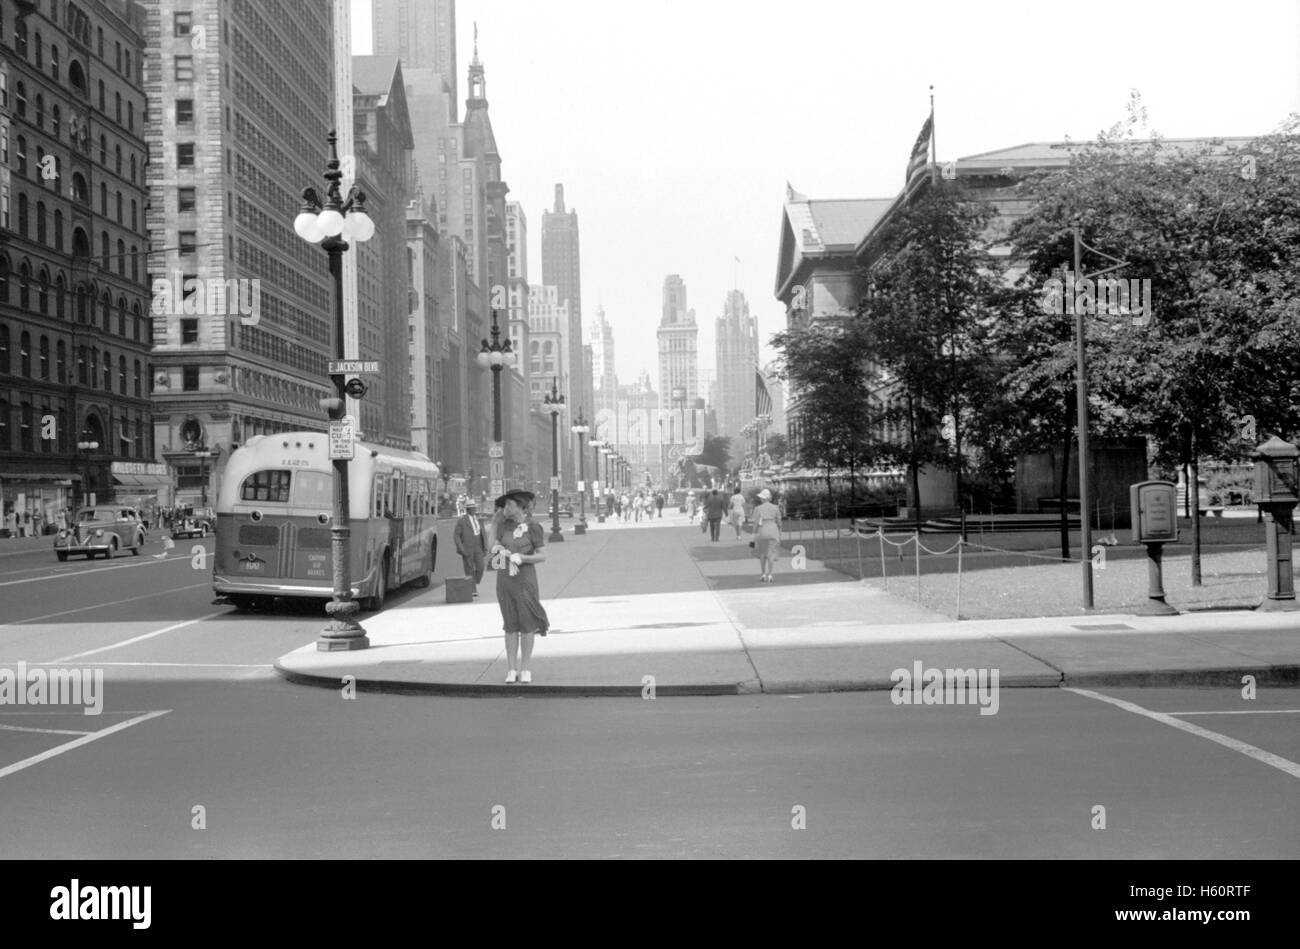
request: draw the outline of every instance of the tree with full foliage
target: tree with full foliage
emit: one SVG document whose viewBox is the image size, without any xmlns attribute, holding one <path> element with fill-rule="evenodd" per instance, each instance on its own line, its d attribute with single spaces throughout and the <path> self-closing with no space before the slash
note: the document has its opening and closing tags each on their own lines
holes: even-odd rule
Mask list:
<svg viewBox="0 0 1300 949">
<path fill-rule="evenodd" d="M 1001 363 L 990 350 L 989 332 L 1005 299 L 998 259 L 989 255 L 989 229 L 996 212 L 988 203 L 971 199 L 956 182 L 940 182 L 899 210 L 883 229 L 877 259 L 865 274 L 867 290 L 858 307 L 858 319 L 880 381 L 890 386 L 885 421 L 890 435 L 877 447 L 886 456 L 908 468 L 912 508 L 919 528 L 922 519 L 918 474 L 925 466 L 938 465 L 958 472 L 958 502 L 962 507 L 963 437 L 975 424 L 975 419 L 994 404 L 989 402 Z"/>
<path fill-rule="evenodd" d="M 1034 203 L 1012 230 L 1014 254 L 1028 265 L 1018 285 L 1019 301 L 993 335 L 1015 367 L 1002 378 L 1008 404 L 1014 406 L 1024 449 L 1070 440 L 1075 369 L 1074 315 L 1058 313 L 1044 287 L 1072 263 L 1075 231 L 1089 248 L 1127 263 L 1116 277 L 1150 281 L 1151 314 L 1133 314 L 1085 311 L 1090 432 L 1106 436 L 1141 435 L 1152 439 L 1157 466 L 1192 465 L 1190 484 L 1196 485 L 1200 457 L 1239 458 L 1270 434 L 1284 434 L 1293 424 L 1300 397 L 1300 140 L 1295 119 L 1280 132 L 1241 146 L 1209 141 L 1193 145 L 1132 137 L 1145 115 L 1135 97 L 1128 120 L 1080 150 L 1066 169 L 1024 183 Z M 1193 515 L 1193 580 L 1199 584 L 1199 518 Z M 1109 262 L 1097 256 L 1084 259 L 1084 272 L 1094 272 Z"/>
<path fill-rule="evenodd" d="M 799 420 L 799 437 L 793 457 L 797 464 L 825 472 L 828 492 L 832 489 L 832 475 L 837 471 L 848 471 L 851 500 L 856 498 L 855 489 L 858 473 L 876 463 L 879 456 L 872 393 L 879 386 L 868 359 L 869 349 L 860 320 L 824 320 L 805 326 L 795 326 L 772 336 L 771 345 L 778 351 L 777 373 L 793 394 L 793 408 Z"/>
</svg>

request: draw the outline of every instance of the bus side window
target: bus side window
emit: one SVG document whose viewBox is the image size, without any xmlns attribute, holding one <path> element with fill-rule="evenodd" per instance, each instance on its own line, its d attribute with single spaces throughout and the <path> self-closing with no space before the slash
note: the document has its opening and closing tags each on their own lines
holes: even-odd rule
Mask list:
<svg viewBox="0 0 1300 949">
<path fill-rule="evenodd" d="M 380 478 L 375 480 L 374 485 L 374 500 L 372 516 L 376 518 L 382 516 L 383 510 L 383 498 L 384 480 Z"/>
</svg>

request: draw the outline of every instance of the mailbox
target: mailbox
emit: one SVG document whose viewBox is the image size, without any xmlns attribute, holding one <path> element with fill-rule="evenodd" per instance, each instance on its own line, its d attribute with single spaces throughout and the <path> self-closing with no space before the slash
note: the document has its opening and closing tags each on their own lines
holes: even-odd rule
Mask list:
<svg viewBox="0 0 1300 949">
<path fill-rule="evenodd" d="M 1130 485 L 1132 540 L 1139 543 L 1177 542 L 1179 534 L 1176 512 L 1177 485 L 1171 482 L 1159 481 L 1149 481 Z"/>
<path fill-rule="evenodd" d="M 1252 456 L 1255 460 L 1255 499 L 1257 503 L 1285 503 L 1294 504 L 1300 501 L 1300 496 L 1297 492 L 1297 460 L 1300 456 L 1300 448 L 1275 436 L 1256 448 Z"/>
</svg>

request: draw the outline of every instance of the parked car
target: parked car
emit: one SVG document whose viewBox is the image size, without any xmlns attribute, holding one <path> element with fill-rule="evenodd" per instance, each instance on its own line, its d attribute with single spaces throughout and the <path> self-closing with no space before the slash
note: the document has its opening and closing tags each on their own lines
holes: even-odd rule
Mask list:
<svg viewBox="0 0 1300 949">
<path fill-rule="evenodd" d="M 84 554 L 89 560 L 98 554 L 111 559 L 120 551 L 129 549 L 137 557 L 145 543 L 146 536 L 139 509 L 101 505 L 96 507 L 83 508 L 78 511 L 72 529 L 60 529 L 55 538 L 54 545 L 57 561 L 65 562 L 70 554 Z"/>
</svg>

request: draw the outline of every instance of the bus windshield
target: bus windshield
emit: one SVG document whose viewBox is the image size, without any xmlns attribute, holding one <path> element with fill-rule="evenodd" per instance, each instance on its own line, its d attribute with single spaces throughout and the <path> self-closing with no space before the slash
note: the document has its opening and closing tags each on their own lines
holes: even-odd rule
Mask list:
<svg viewBox="0 0 1300 949">
<path fill-rule="evenodd" d="M 270 469 L 256 472 L 246 478 L 241 487 L 241 500 L 258 502 L 287 503 L 297 507 L 329 507 L 332 502 L 332 474 L 306 470 L 284 470 Z"/>
</svg>

